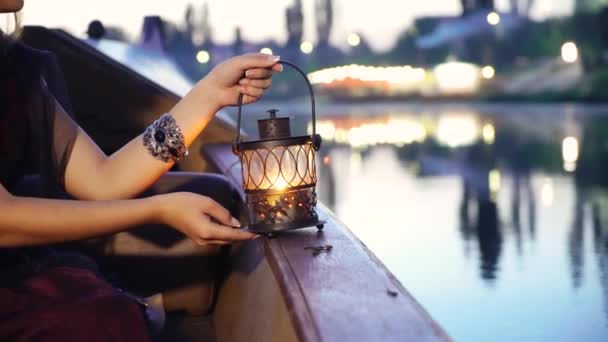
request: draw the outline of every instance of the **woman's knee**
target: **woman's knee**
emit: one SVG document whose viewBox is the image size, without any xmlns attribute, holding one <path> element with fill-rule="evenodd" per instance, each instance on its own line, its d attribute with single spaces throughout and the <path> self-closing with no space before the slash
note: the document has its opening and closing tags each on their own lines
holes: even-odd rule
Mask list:
<svg viewBox="0 0 608 342">
<path fill-rule="evenodd" d="M 172 192 L 185 191 L 195 193 L 212 198 L 221 205 L 230 210 L 233 215 L 237 216 L 243 201 L 240 193 L 230 180 L 224 176 L 219 174 L 205 173 L 171 172 L 160 178 L 154 186 L 151 194 Z"/>
<path fill-rule="evenodd" d="M 53 309 L 52 319 L 46 320 L 44 326 L 37 330 L 36 340 L 60 340 L 67 341 L 86 340 L 90 342 L 97 341 L 148 341 L 148 334 L 143 312 L 137 303 L 114 289 L 110 291 L 101 291 L 94 295 L 81 298 L 75 298 L 62 305 L 58 305 Z"/>
<path fill-rule="evenodd" d="M 211 198 L 230 211 L 237 218 L 243 201 L 238 190 L 236 188 L 225 176 L 217 174 L 202 174 L 195 183 L 193 182 L 192 187 L 189 191 L 203 195 Z"/>
</svg>

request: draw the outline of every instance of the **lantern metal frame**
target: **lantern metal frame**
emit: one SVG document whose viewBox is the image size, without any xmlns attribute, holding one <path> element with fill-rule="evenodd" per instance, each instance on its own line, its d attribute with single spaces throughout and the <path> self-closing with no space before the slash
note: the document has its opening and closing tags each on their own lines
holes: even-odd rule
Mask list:
<svg viewBox="0 0 608 342">
<path fill-rule="evenodd" d="M 280 231 L 290 230 L 316 226 L 319 230 L 323 229 L 325 221 L 320 220 L 316 212 L 317 198 L 315 189 L 317 180 L 315 152 L 319 150 L 322 139 L 316 132 L 316 124 L 315 99 L 312 85 L 304 72 L 294 64 L 284 61 L 279 61 L 280 64 L 292 67 L 303 77 L 308 87 L 311 100 L 312 128 L 312 135 L 264 139 L 253 141 L 241 141 L 241 124 L 243 101 L 243 94 L 239 94 L 237 116 L 237 134 L 233 147 L 233 152 L 240 157 L 243 179 L 243 188 L 246 194 L 248 230 L 257 233 L 272 235 Z M 262 178 L 257 182 L 251 178 L 251 165 L 254 157 L 259 159 L 263 168 L 262 173 Z M 294 162 L 295 170 L 292 177 L 285 177 L 282 166 L 284 158 L 289 158 Z M 267 169 L 269 160 L 279 166 L 275 178 L 269 179 Z M 284 189 L 271 189 L 280 178 L 287 182 Z M 272 205 L 267 199 L 274 196 L 275 201 Z M 305 157 L 306 165 L 298 165 Z M 249 169 L 245 169 L 244 165 L 248 165 Z M 264 181 L 267 185 L 262 189 Z"/>
</svg>

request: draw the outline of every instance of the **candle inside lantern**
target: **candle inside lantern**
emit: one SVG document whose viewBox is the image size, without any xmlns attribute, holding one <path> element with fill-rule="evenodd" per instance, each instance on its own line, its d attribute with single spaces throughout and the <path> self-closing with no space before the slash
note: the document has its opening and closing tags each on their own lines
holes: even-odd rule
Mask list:
<svg viewBox="0 0 608 342">
<path fill-rule="evenodd" d="M 242 172 L 244 184 L 246 190 L 283 190 L 288 187 L 308 185 L 316 183 L 316 170 L 314 149 L 311 144 L 301 144 L 287 147 L 279 146 L 272 149 L 262 148 L 251 150 L 243 151 L 242 156 L 243 167 Z"/>
<path fill-rule="evenodd" d="M 275 183 L 273 187 L 274 189 L 279 190 L 284 190 L 288 185 L 287 181 L 282 177 L 279 177 Z"/>
</svg>

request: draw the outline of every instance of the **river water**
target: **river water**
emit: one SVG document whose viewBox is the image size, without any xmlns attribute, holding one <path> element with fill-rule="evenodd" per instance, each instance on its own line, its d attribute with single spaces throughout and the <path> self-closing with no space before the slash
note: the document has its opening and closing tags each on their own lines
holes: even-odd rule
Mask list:
<svg viewBox="0 0 608 342">
<path fill-rule="evenodd" d="M 317 126 L 325 141 L 318 157 L 320 179 L 317 188 L 320 197 L 387 266 L 413 295 L 456 341 L 608 341 L 608 106 L 514 104 L 424 103 L 319 104 Z M 276 107 L 294 118 L 292 124 L 294 133 L 303 133 L 310 124 L 306 104 L 298 102 L 276 104 L 267 102 L 247 108 L 245 130 L 255 132 L 255 120 L 265 108 Z"/>
</svg>

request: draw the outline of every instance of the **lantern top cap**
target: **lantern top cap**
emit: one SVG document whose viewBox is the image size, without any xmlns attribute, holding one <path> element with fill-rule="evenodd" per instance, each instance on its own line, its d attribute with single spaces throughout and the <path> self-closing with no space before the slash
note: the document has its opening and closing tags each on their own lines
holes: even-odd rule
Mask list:
<svg viewBox="0 0 608 342">
<path fill-rule="evenodd" d="M 258 125 L 259 135 L 260 139 L 264 140 L 268 139 L 285 138 L 291 137 L 290 123 L 290 119 L 287 117 L 277 117 L 278 109 L 271 109 L 267 110 L 268 115 L 269 113 L 270 118 L 258 120 Z"/>
<path fill-rule="evenodd" d="M 269 115 L 271 119 L 275 119 L 277 118 L 277 114 L 279 111 L 278 109 L 272 108 L 270 109 L 268 109 L 267 112 Z"/>
</svg>

